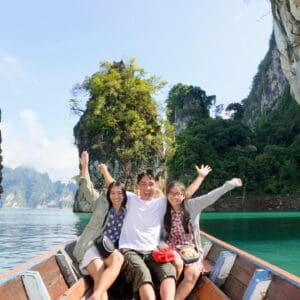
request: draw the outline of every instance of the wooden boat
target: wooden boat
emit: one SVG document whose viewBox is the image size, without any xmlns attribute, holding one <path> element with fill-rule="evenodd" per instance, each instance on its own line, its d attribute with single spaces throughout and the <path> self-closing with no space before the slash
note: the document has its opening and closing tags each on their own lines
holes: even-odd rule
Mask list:
<svg viewBox="0 0 300 300">
<path fill-rule="evenodd" d="M 222 241 L 204 232 L 201 232 L 204 246 L 204 272 L 188 299 L 193 300 L 200 299 L 217 300 L 221 299 L 248 300 L 268 299 L 273 300 L 300 300 L 300 278 L 285 271 L 233 246 Z M 76 240 L 63 246 L 59 246 L 44 254 L 0 276 L 0 300 L 11 300 L 37 299 L 46 300 L 55 299 L 64 300 L 87 299 L 92 290 L 92 281 L 88 276 L 82 277 L 79 272 L 72 253 Z M 130 293 L 120 278 L 110 290 L 110 299 L 137 299 Z"/>
</svg>

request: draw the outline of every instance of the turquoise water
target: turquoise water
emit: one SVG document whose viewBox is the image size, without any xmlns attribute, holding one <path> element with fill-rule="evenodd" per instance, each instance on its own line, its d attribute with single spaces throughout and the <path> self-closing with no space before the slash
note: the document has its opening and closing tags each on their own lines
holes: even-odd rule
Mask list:
<svg viewBox="0 0 300 300">
<path fill-rule="evenodd" d="M 1 274 L 22 263 L 45 252 L 58 245 L 63 244 L 72 239 L 80 233 L 89 220 L 89 214 L 74 214 L 71 210 L 49 209 L 45 210 L 35 209 L 0 209 L 0 274 Z"/>
<path fill-rule="evenodd" d="M 300 212 L 258 212 L 253 213 L 203 213 L 201 219 L 201 229 L 219 238 L 253 254 L 296 275 L 300 276 L 300 258 L 298 254 L 300 247 Z M 19 209 L 0 209 L 0 274 L 1 274 L 22 263 L 47 251 L 55 246 L 65 243 L 81 233 L 90 218 L 90 214 L 74 214 L 71 210 L 49 209 L 45 210 Z"/>
<path fill-rule="evenodd" d="M 239 248 L 257 256 L 300 277 L 300 258 L 299 254 L 300 244 L 300 212 L 255 212 L 235 213 L 203 213 L 201 219 L 201 229 Z"/>
</svg>

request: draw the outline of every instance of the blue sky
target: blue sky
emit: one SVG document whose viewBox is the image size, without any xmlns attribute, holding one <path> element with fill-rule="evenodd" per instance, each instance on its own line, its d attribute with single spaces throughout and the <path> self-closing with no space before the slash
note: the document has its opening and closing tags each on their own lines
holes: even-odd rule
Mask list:
<svg viewBox="0 0 300 300">
<path fill-rule="evenodd" d="M 112 61 L 127 60 L 131 57 L 136 57 L 137 63 L 145 69 L 149 75 L 156 75 L 169 83 L 158 100 L 162 101 L 172 85 L 180 82 L 199 86 L 209 94 L 217 95 L 217 104 L 224 103 L 239 102 L 248 95 L 253 77 L 268 48 L 268 44 L 272 29 L 272 20 L 270 4 L 268 0 L 230 0 L 217 2 L 209 0 L 163 0 L 134 0 L 120 1 L 86 0 L 42 1 L 35 0 L 20 1 L 1 1 L 0 22 L 0 106 L 2 113 L 3 158 L 5 166 L 14 167 L 21 165 L 31 166 L 41 172 L 48 172 L 52 179 L 66 181 L 78 172 L 78 155 L 73 143 L 73 128 L 79 118 L 70 114 L 68 103 L 73 85 L 82 82 L 84 78 L 98 70 L 99 62 L 105 60 Z"/>
</svg>

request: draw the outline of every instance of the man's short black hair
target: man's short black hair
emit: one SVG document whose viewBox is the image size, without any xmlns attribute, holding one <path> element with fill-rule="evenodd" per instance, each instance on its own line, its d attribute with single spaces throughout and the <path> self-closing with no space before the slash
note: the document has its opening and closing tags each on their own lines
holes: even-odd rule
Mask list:
<svg viewBox="0 0 300 300">
<path fill-rule="evenodd" d="M 137 183 L 139 183 L 144 176 L 147 176 L 148 178 L 156 180 L 156 177 L 152 169 L 147 169 L 143 171 L 138 174 L 137 179 Z"/>
</svg>

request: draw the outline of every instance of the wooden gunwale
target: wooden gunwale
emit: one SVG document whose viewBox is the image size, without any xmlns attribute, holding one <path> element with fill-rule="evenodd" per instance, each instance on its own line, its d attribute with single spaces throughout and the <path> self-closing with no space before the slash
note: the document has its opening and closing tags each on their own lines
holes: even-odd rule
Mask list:
<svg viewBox="0 0 300 300">
<path fill-rule="evenodd" d="M 237 254 L 241 258 L 243 259 L 245 264 L 251 264 L 260 268 L 262 268 L 269 272 L 275 276 L 272 281 L 280 278 L 286 282 L 293 285 L 298 289 L 300 286 L 300 278 L 284 270 L 250 254 L 232 245 L 210 235 L 205 232 L 201 231 L 201 236 L 210 241 L 213 245 L 222 249 L 231 251 Z M 22 272 L 36 268 L 36 266 L 45 262 L 60 251 L 66 248 L 67 243 L 64 245 L 60 245 L 55 247 L 49 251 L 37 257 L 30 260 L 26 263 L 19 266 L 10 271 L 0 275 L 0 286 L 12 279 L 17 278 Z M 71 299 L 75 295 L 83 295 L 92 285 L 90 278 L 79 278 L 77 282 L 66 290 L 64 292 L 60 291 L 61 295 L 58 297 L 61 299 Z M 213 289 L 216 294 L 220 293 L 219 297 L 226 297 L 226 292 L 219 289 L 205 277 L 201 278 L 206 282 L 206 289 Z M 215 261 L 206 260 L 206 275 L 209 275 Z M 201 289 L 201 285 L 196 290 L 199 295 L 203 295 L 205 289 L 200 293 Z M 298 292 L 289 294 L 298 296 Z M 215 298 L 219 300 L 223 298 Z M 65 285 L 63 289 L 67 288 Z M 225 293 L 223 296 L 222 292 Z"/>
<path fill-rule="evenodd" d="M 300 279 L 299 277 L 288 272 L 282 269 L 255 256 L 232 245 L 216 238 L 215 237 L 208 234 L 206 232 L 200 231 L 201 232 L 201 236 L 205 237 L 215 243 L 234 252 L 239 255 L 252 262 L 266 270 L 291 283 L 298 287 L 300 287 Z"/>
<path fill-rule="evenodd" d="M 32 269 L 35 266 L 46 260 L 56 253 L 60 250 L 64 248 L 65 245 L 59 245 L 41 255 L 36 257 L 21 265 L 1 275 L 0 276 L 0 284 L 2 284 L 17 276 L 20 273 L 26 270 Z"/>
<path fill-rule="evenodd" d="M 56 246 L 50 250 L 38 256 L 31 259 L 25 263 L 18 266 L 7 272 L 3 274 L 0 274 L 0 284 L 2 284 L 11 279 L 15 277 L 20 273 L 24 271 L 29 270 L 35 266 L 35 265 L 39 264 L 49 258 L 54 254 L 56 254 L 59 250 L 63 250 L 66 246 L 68 244 L 74 242 L 74 240 L 78 240 L 80 238 L 77 236 L 75 236 L 74 239 L 69 241 L 64 244 L 61 244 Z"/>
</svg>

